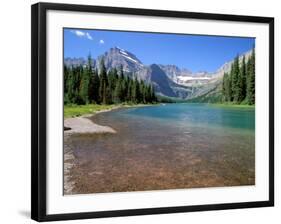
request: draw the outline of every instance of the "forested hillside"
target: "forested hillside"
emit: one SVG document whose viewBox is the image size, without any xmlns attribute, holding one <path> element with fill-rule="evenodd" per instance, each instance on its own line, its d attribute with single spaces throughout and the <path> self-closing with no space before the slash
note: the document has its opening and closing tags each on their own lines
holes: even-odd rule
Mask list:
<svg viewBox="0 0 281 224">
<path fill-rule="evenodd" d="M 224 73 L 221 79 L 216 82 L 212 88 L 200 95 L 188 100 L 188 102 L 205 103 L 223 103 L 238 104 L 242 104 L 255 105 L 255 50 L 253 49 L 251 53 L 245 57 L 245 55 L 241 56 L 236 56 L 234 60 L 231 64 L 230 70 Z"/>
<path fill-rule="evenodd" d="M 239 63 L 239 57 L 237 56 L 232 64 L 231 69 L 229 73 L 225 73 L 223 77 L 222 88 L 222 98 L 223 102 L 232 102 L 238 104 L 244 103 L 251 105 L 255 104 L 255 50 L 253 49 L 252 53 L 247 62 L 243 56 L 242 61 L 243 62 Z"/>
<path fill-rule="evenodd" d="M 64 104 L 90 104 L 88 103 L 105 104 L 122 103 L 124 102 L 137 104 L 140 103 L 151 103 L 156 101 L 155 93 L 152 84 L 148 84 L 143 81 L 133 77 L 125 76 L 122 68 L 114 68 L 107 71 L 103 58 L 100 62 L 99 71 L 97 69 L 93 69 L 91 56 L 88 56 L 88 64 L 74 67 L 64 66 Z"/>
</svg>

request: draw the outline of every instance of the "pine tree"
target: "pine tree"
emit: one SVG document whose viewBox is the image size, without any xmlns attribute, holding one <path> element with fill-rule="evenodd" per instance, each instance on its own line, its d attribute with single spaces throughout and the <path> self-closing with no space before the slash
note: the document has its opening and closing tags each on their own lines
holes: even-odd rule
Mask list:
<svg viewBox="0 0 281 224">
<path fill-rule="evenodd" d="M 132 79 L 128 79 L 128 83 L 127 92 L 126 99 L 128 102 L 132 102 L 132 93 L 133 83 Z"/>
<path fill-rule="evenodd" d="M 79 94 L 83 102 L 83 104 L 88 104 L 89 102 L 89 94 L 88 96 L 89 88 L 89 84 L 90 84 L 87 71 L 85 70 L 83 70 L 83 77 L 81 81 L 80 92 Z"/>
<path fill-rule="evenodd" d="M 245 57 L 244 55 L 242 59 L 241 68 L 239 74 L 238 85 L 239 83 L 239 95 L 238 102 L 241 103 L 246 97 L 246 68 Z"/>
<path fill-rule="evenodd" d="M 133 103 L 136 103 L 137 101 L 137 84 L 136 79 L 132 81 L 132 92 L 131 99 Z"/>
<path fill-rule="evenodd" d="M 152 101 L 152 97 L 151 86 L 150 85 L 146 85 L 145 88 L 145 100 L 146 102 L 144 103 L 151 103 Z"/>
<path fill-rule="evenodd" d="M 76 103 L 74 102 L 75 90 L 75 81 L 73 67 L 69 70 L 68 78 L 66 82 L 67 82 L 66 85 L 67 92 L 66 94 L 67 98 L 67 102 L 70 103 Z"/>
<path fill-rule="evenodd" d="M 93 98 L 94 98 L 94 88 L 93 79 L 95 71 L 91 72 L 91 74 L 89 78 L 89 84 L 88 97 L 89 103 L 93 103 L 95 102 Z"/>
<path fill-rule="evenodd" d="M 155 102 L 157 101 L 157 99 L 155 93 L 154 88 L 152 84 L 150 84 L 149 89 L 149 95 L 150 93 L 149 102 L 152 102 L 150 103 Z"/>
<path fill-rule="evenodd" d="M 120 78 L 119 76 L 120 80 L 120 97 L 119 95 L 121 102 L 124 102 L 126 98 L 126 90 L 127 92 L 126 85 L 126 80 L 123 69 L 123 67 L 121 64 L 120 69 Z"/>
<path fill-rule="evenodd" d="M 68 104 L 69 102 L 69 100 L 67 96 L 68 91 L 67 84 L 69 77 L 69 70 L 67 66 L 65 64 L 64 66 L 64 104 Z"/>
<path fill-rule="evenodd" d="M 226 101 L 230 102 L 232 99 L 232 88 L 231 84 L 232 84 L 231 80 L 231 76 L 227 73 L 226 72 L 226 76 L 225 80 L 226 84 L 225 83 L 226 89 Z"/>
<path fill-rule="evenodd" d="M 75 69 L 74 70 L 74 88 L 74 92 L 73 103 L 76 104 L 83 104 L 85 103 L 81 97 L 81 95 L 80 95 L 82 87 L 84 70 L 82 65 L 81 65 Z"/>
<path fill-rule="evenodd" d="M 91 78 L 90 90 L 89 97 L 93 102 L 98 104 L 99 102 L 100 104 L 99 89 L 100 81 L 99 77 L 98 72 L 97 70 L 94 70 L 92 75 Z"/>
<path fill-rule="evenodd" d="M 100 64 L 100 82 L 99 91 L 100 101 L 102 104 L 106 104 L 107 102 L 107 100 L 106 95 L 108 82 L 106 69 L 104 64 L 104 60 L 102 57 Z"/>
<path fill-rule="evenodd" d="M 92 62 L 91 55 L 89 54 L 86 68 L 83 68 L 82 66 L 82 76 L 80 92 L 80 96 L 83 102 L 86 104 L 90 103 L 91 99 L 90 99 L 92 88 L 91 84 L 92 74 Z"/>
<path fill-rule="evenodd" d="M 146 86 L 143 80 L 141 80 L 140 83 L 140 102 L 142 103 L 146 103 L 146 99 L 145 94 L 146 90 Z"/>
<path fill-rule="evenodd" d="M 121 102 L 122 88 L 122 81 L 120 77 L 117 79 L 117 81 L 114 92 L 113 97 L 114 95 L 114 103 L 119 103 Z"/>
<path fill-rule="evenodd" d="M 223 78 L 222 85 L 222 89 L 223 101 L 228 101 L 227 98 L 227 73 L 224 73 Z"/>
<path fill-rule="evenodd" d="M 253 49 L 252 53 L 248 61 L 247 66 L 247 100 L 249 105 L 255 104 L 255 49 Z"/>
<path fill-rule="evenodd" d="M 231 67 L 231 68 L 228 78 L 228 101 L 231 102 L 233 101 L 233 90 L 232 86 L 233 80 L 232 82 L 233 78 L 234 65 L 232 62 Z"/>
<path fill-rule="evenodd" d="M 64 95 L 66 95 L 67 91 L 67 82 L 69 74 L 69 70 L 67 66 L 65 64 L 64 67 Z"/>
<path fill-rule="evenodd" d="M 137 78 L 135 78 L 135 103 L 139 103 L 141 101 L 140 88 L 140 84 Z"/>
<path fill-rule="evenodd" d="M 231 85 L 233 97 L 233 101 L 236 102 L 238 102 L 240 90 L 239 87 L 239 56 L 237 56 L 234 60 L 233 65 L 232 78 L 231 83 L 232 81 Z"/>
<path fill-rule="evenodd" d="M 114 80 L 115 78 L 113 74 L 113 70 L 111 70 L 113 69 L 109 70 L 107 77 L 108 77 L 108 81 L 107 94 L 108 103 L 111 104 L 113 101 L 113 92 L 115 88 L 115 80 Z"/>
</svg>

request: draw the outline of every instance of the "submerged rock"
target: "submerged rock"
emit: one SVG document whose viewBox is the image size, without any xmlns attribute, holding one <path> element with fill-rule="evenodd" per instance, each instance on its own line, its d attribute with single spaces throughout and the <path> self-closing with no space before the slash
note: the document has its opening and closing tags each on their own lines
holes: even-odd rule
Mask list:
<svg viewBox="0 0 281 224">
<path fill-rule="evenodd" d="M 64 131 L 67 131 L 72 129 L 69 127 L 64 126 Z"/>
</svg>

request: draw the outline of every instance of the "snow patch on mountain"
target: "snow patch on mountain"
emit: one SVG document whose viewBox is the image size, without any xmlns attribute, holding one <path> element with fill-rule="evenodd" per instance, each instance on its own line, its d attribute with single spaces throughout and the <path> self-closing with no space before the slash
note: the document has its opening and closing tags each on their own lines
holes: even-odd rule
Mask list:
<svg viewBox="0 0 281 224">
<path fill-rule="evenodd" d="M 121 51 L 125 51 L 124 52 L 126 51 L 118 46 L 114 47 Z"/>
<path fill-rule="evenodd" d="M 122 54 L 122 56 L 136 63 L 140 63 L 138 61 L 128 56 Z"/>
<path fill-rule="evenodd" d="M 120 53 L 124 55 L 127 55 L 128 57 L 128 55 L 125 51 L 121 50 L 120 49 Z"/>
<path fill-rule="evenodd" d="M 192 80 L 209 80 L 212 78 L 208 77 L 201 77 L 187 76 L 177 76 L 177 77 L 179 80 L 184 82 Z"/>
</svg>

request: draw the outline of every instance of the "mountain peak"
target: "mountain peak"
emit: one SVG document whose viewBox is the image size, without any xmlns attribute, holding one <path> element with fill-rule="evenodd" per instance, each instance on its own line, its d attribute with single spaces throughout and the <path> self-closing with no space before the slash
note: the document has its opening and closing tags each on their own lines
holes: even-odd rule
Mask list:
<svg viewBox="0 0 281 224">
<path fill-rule="evenodd" d="M 142 62 L 132 53 L 128 51 L 117 46 L 116 46 L 112 48 L 110 48 L 109 53 L 114 54 L 118 54 L 123 57 L 126 59 L 124 60 L 129 60 L 130 62 L 142 64 Z"/>
<path fill-rule="evenodd" d="M 125 50 L 117 46 L 113 47 L 112 47 L 107 51 L 110 52 L 118 52 L 125 51 Z"/>
<path fill-rule="evenodd" d="M 106 52 L 102 55 L 97 58 L 99 62 L 102 57 L 104 58 L 104 62 L 107 69 L 116 68 L 121 67 L 122 66 L 125 72 L 130 73 L 134 73 L 140 70 L 144 66 L 140 60 L 133 54 L 128 51 L 121 48 L 117 46 L 111 48 Z"/>
</svg>

